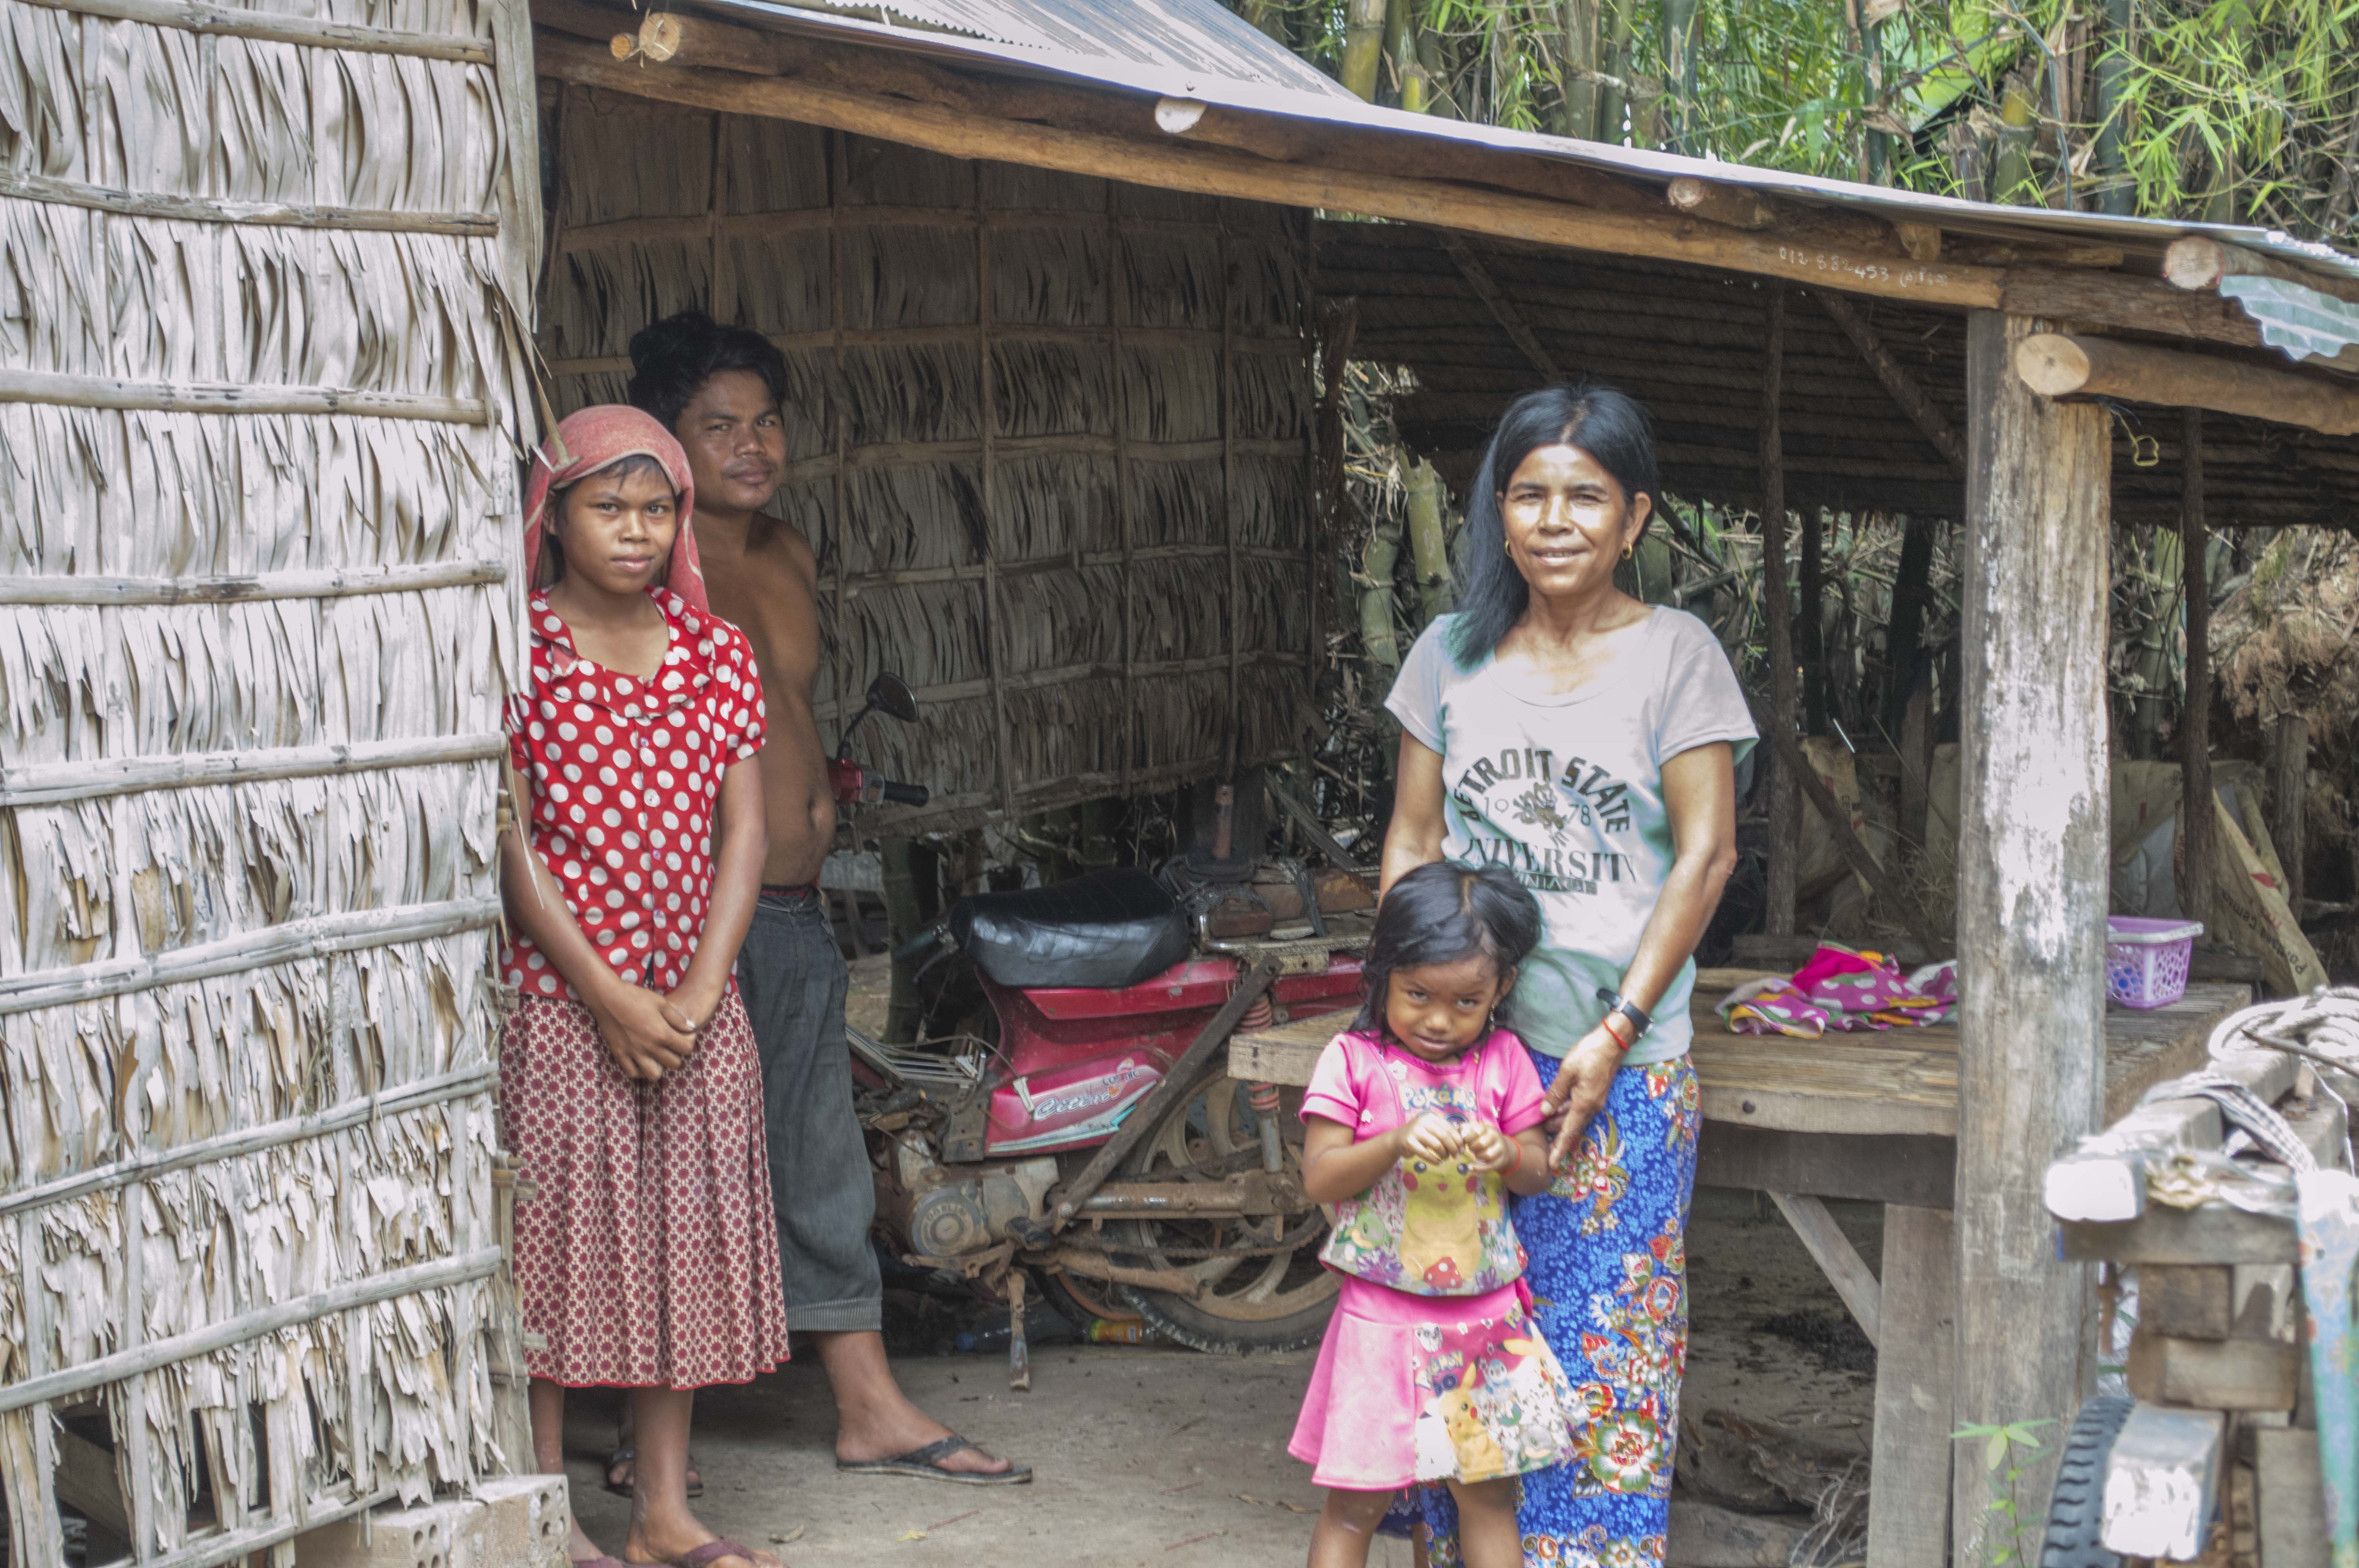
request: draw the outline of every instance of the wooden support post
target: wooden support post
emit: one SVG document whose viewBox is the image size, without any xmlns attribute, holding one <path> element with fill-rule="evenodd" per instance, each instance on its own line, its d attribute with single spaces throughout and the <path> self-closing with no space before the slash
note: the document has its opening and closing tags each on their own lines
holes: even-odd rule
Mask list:
<svg viewBox="0 0 2359 1568">
<path fill-rule="evenodd" d="M 2192 920 L 2209 918 L 2215 832 L 2209 752 L 2211 679 L 2209 622 L 2211 604 L 2203 471 L 2203 420 L 2201 409 L 2184 409 L 2181 544 L 2186 644 L 2184 687 L 2178 737 L 2182 771 L 2182 791 L 2178 834 L 2179 902 L 2182 914 Z"/>
<path fill-rule="evenodd" d="M 1801 557 L 1799 566 L 1799 635 L 1798 652 L 1801 665 L 1803 732 L 1812 736 L 1827 732 L 1827 704 L 1825 686 L 1823 634 L 1823 537 L 1825 519 L 1823 510 L 1814 505 L 1805 508 L 1801 516 Z"/>
<path fill-rule="evenodd" d="M 1791 734 L 1797 720 L 1796 669 L 1790 623 L 1790 595 L 1787 579 L 1785 477 L 1780 411 L 1786 291 L 1783 282 L 1767 286 L 1759 449 L 1762 498 L 1763 577 L 1771 690 L 1771 722 L 1782 734 Z M 1790 935 L 1795 931 L 1800 806 L 1799 785 L 1781 754 L 1775 757 L 1769 781 L 1770 840 L 1767 871 L 1767 929 L 1770 935 Z"/>
<path fill-rule="evenodd" d="M 2048 1419 L 2065 1431 L 2093 1376 L 2093 1294 L 2086 1269 L 2056 1261 L 2054 1227 L 2041 1202 L 2044 1170 L 2100 1124 L 2104 1102 L 2104 940 L 2109 872 L 2105 664 L 2108 635 L 2109 435 L 2104 409 L 2043 401 L 2013 371 L 2015 346 L 2042 329 L 2035 319 L 1984 312 L 1968 318 L 1969 501 L 1965 540 L 1961 844 L 1957 922 L 1960 1020 L 1956 1204 L 1957 1293 L 1954 1421 L 1960 1425 Z M 1956 1465 L 1952 1530 L 1957 1563 L 1981 1562 L 2000 1476 L 1978 1464 Z M 2027 1519 L 2043 1514 L 2061 1444 L 2053 1441 L 2014 1490 Z"/>
<path fill-rule="evenodd" d="M 2273 737 L 2271 837 L 2287 881 L 2284 891 L 2289 910 L 2299 919 L 2304 889 L 2305 819 L 2310 727 L 2300 713 L 2289 712 L 2279 716 Z"/>
<path fill-rule="evenodd" d="M 1953 1321 L 1955 1302 L 1952 1223 L 1949 1211 L 1886 1204 L 1882 1254 L 1881 1301 L 1883 1336 L 1878 1347 L 1871 1473 L 1876 1478 L 1868 1506 L 1867 1568 L 1922 1568 L 1941 1563 L 1947 1556 L 1951 1496 Z"/>
</svg>

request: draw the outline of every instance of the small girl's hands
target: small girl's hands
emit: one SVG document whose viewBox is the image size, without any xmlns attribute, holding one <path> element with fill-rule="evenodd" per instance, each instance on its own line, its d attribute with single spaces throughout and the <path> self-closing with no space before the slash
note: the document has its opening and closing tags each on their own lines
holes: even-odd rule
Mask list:
<svg viewBox="0 0 2359 1568">
<path fill-rule="evenodd" d="M 1516 1142 L 1496 1127 L 1476 1122 L 1465 1130 L 1461 1145 L 1461 1153 L 1477 1169 L 1493 1173 L 1503 1173 L 1517 1162 L 1518 1152 Z"/>
<path fill-rule="evenodd" d="M 1444 1161 L 1460 1152 L 1463 1145 L 1461 1126 L 1430 1111 L 1401 1129 L 1398 1135 L 1404 1157 L 1413 1157 L 1433 1162 Z"/>
</svg>

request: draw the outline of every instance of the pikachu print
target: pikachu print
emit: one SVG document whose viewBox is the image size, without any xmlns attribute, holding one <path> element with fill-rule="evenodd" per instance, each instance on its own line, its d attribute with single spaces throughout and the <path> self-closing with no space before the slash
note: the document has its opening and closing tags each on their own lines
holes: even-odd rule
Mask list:
<svg viewBox="0 0 2359 1568">
<path fill-rule="evenodd" d="M 1438 1162 L 1414 1158 L 1402 1162 L 1401 1179 L 1406 1196 L 1401 1250 L 1404 1271 L 1436 1293 L 1454 1293 L 1481 1271 L 1486 1219 L 1495 1226 L 1500 1210 L 1501 1182 L 1495 1174 L 1477 1170 L 1462 1156 Z"/>
</svg>

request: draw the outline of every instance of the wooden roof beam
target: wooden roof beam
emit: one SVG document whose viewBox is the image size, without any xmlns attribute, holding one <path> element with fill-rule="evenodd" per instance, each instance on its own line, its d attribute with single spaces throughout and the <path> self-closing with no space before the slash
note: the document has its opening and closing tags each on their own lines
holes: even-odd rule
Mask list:
<svg viewBox="0 0 2359 1568">
<path fill-rule="evenodd" d="M 1458 234 L 1443 230 L 1437 235 L 1465 279 L 1511 340 L 1549 384 L 1564 379 L 1550 355 L 1508 297 L 1500 288 L 1481 260 Z"/>
<path fill-rule="evenodd" d="M 1040 84 L 1001 84 L 887 58 L 878 49 L 812 44 L 739 28 L 707 35 L 732 44 L 759 38 L 757 58 L 791 63 L 797 74 L 771 76 L 699 63 L 701 26 L 686 26 L 679 52 L 668 63 L 614 59 L 603 40 L 593 47 L 563 13 L 587 10 L 607 29 L 615 15 L 564 0 L 536 0 L 539 70 L 565 81 L 705 109 L 783 117 L 970 159 L 995 159 L 1184 191 L 1367 215 L 1568 249 L 1688 265 L 1952 309 L 1987 308 L 2258 348 L 2259 329 L 2229 301 L 2181 292 L 2158 280 L 2055 266 L 1995 267 L 1954 261 L 1911 262 L 1895 243 L 1865 244 L 1852 236 L 1862 222 L 1889 227 L 1851 213 L 1796 214 L 1796 226 L 1745 232 L 1677 215 L 1656 203 L 1650 211 L 1612 211 L 1490 188 L 1504 169 L 1575 167 L 1471 147 L 1420 145 L 1427 139 L 1362 127 L 1321 128 L 1338 139 L 1309 163 L 1245 156 L 1158 129 L 1147 100 Z M 1294 122 L 1211 106 L 1190 130 L 1236 116 L 1275 127 Z M 1401 172 L 1406 161 L 1448 154 L 1449 163 L 1415 175 Z"/>
<path fill-rule="evenodd" d="M 2190 292 L 2214 292 L 2223 279 L 2232 276 L 2260 276 L 2278 279 L 2348 303 L 2359 303 L 2359 279 L 2330 277 L 2272 257 L 2201 236 L 2179 239 L 2169 247 L 2164 260 L 2164 276 L 2174 287 Z"/>
<path fill-rule="evenodd" d="M 1813 293 L 1821 306 L 1850 340 L 1899 407 L 1962 478 L 1967 469 L 1966 446 L 1960 433 L 1909 372 L 1890 352 L 1859 308 L 1838 294 L 1821 290 Z"/>
<path fill-rule="evenodd" d="M 2359 392 L 2314 377 L 2222 358 L 2103 338 L 2042 333 L 2024 339 L 2013 354 L 2016 372 L 2032 390 L 2052 398 L 2111 397 L 2145 404 L 2199 408 L 2301 427 L 2331 435 L 2359 435 Z"/>
</svg>

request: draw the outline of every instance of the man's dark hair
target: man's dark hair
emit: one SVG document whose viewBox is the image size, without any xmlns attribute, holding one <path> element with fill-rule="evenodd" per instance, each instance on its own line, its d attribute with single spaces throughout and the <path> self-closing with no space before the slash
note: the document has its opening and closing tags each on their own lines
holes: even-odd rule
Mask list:
<svg viewBox="0 0 2359 1568">
<path fill-rule="evenodd" d="M 1505 868 L 1490 864 L 1478 869 L 1443 860 L 1425 863 L 1402 875 L 1385 893 L 1362 967 L 1366 993 L 1354 1029 L 1382 1034 L 1390 978 L 1395 969 L 1455 962 L 1478 952 L 1489 956 L 1501 977 L 1521 963 L 1541 938 L 1543 915 L 1534 897 Z"/>
<path fill-rule="evenodd" d="M 720 324 L 702 312 L 689 309 L 654 323 L 633 335 L 628 348 L 634 369 L 627 391 L 628 401 L 674 430 L 687 406 L 714 374 L 734 371 L 750 372 L 759 376 L 783 408 L 787 395 L 787 369 L 782 352 L 763 335 L 745 328 Z"/>
<path fill-rule="evenodd" d="M 1461 546 L 1461 576 L 1464 584 L 1451 649 L 1462 668 L 1473 667 L 1489 655 L 1521 619 L 1528 605 L 1528 585 L 1505 549 L 1505 525 L 1499 498 L 1516 469 L 1534 449 L 1562 443 L 1582 449 L 1615 479 L 1628 505 L 1646 493 L 1658 513 L 1661 500 L 1657 456 L 1650 421 L 1643 406 L 1617 389 L 1585 382 L 1549 387 L 1519 396 L 1503 415 L 1468 494 Z"/>
</svg>

